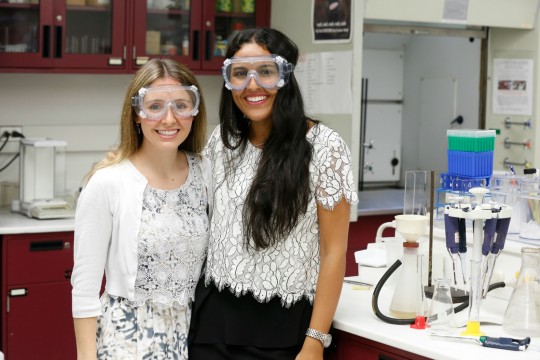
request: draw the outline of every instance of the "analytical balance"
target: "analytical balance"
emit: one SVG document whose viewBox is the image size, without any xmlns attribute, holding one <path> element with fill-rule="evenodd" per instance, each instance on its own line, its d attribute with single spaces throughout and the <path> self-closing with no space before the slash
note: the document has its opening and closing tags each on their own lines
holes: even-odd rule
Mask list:
<svg viewBox="0 0 540 360">
<path fill-rule="evenodd" d="M 67 141 L 47 139 L 21 139 L 20 152 L 20 198 L 19 211 L 29 217 L 41 219 L 64 218 L 74 217 L 74 209 L 63 198 L 65 194 L 65 179 L 66 175 L 65 162 L 65 153 L 67 145 Z"/>
</svg>

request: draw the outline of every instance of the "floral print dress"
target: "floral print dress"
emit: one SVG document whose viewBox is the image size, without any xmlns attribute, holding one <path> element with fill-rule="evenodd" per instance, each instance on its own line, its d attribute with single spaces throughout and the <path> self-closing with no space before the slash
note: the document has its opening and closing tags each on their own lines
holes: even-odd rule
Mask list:
<svg viewBox="0 0 540 360">
<path fill-rule="evenodd" d="M 130 300 L 105 293 L 101 299 L 103 315 L 98 318 L 97 341 L 98 359 L 126 360 L 167 359 L 187 359 L 187 340 L 194 290 L 200 275 L 207 249 L 209 226 L 207 211 L 208 198 L 199 165 L 195 166 L 198 158 L 191 154 L 187 154 L 190 167 L 188 178 L 182 186 L 173 190 L 161 190 L 147 186 L 144 195 L 138 250 L 138 266 L 135 284 L 135 298 Z"/>
</svg>

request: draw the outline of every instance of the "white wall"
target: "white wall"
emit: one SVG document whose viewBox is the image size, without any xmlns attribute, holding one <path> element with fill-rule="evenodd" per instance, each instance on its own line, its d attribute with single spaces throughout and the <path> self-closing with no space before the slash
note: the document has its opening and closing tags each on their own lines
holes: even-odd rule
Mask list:
<svg viewBox="0 0 540 360">
<path fill-rule="evenodd" d="M 117 143 L 121 108 L 127 85 L 132 75 L 74 74 L 0 74 L 0 126 L 7 125 L 22 126 L 25 137 L 48 137 L 68 141 L 66 165 L 66 189 L 72 193 L 78 189 L 81 179 L 93 163 L 103 157 L 109 149 Z M 221 76 L 198 76 L 207 107 L 209 123 L 209 133 L 218 123 L 218 103 L 222 82 Z M 19 175 L 18 159 L 4 171 L 0 173 L 0 181 L 18 181 Z M 10 143 L 0 154 L 0 168 L 18 151 L 18 145 Z"/>
<path fill-rule="evenodd" d="M 538 68 L 540 53 L 540 18 L 538 18 L 535 29 L 530 31 L 507 29 L 493 29 L 490 33 L 487 82 L 486 121 L 486 128 L 499 129 L 500 133 L 496 138 L 494 157 L 494 170 L 506 170 L 503 164 L 505 159 L 515 163 L 523 163 L 527 160 L 529 167 L 540 168 L 540 128 L 539 119 L 540 99 L 538 92 L 540 81 L 540 72 Z M 493 97 L 497 95 L 493 93 L 493 84 L 492 80 L 494 75 L 493 63 L 494 59 L 533 59 L 533 68 L 532 101 L 533 107 L 531 115 L 502 114 L 493 112 Z M 517 145 L 512 146 L 508 149 L 504 147 L 504 138 L 508 138 L 514 142 L 522 142 L 526 140 L 531 140 L 531 148 L 527 148 Z M 508 128 L 504 126 L 504 121 L 507 117 L 513 122 L 517 123 Z M 515 165 L 516 174 L 522 175 L 524 167 Z M 521 123 L 531 119 L 531 127 L 525 127 L 517 124 Z"/>
<path fill-rule="evenodd" d="M 362 34 L 364 13 L 364 0 L 352 0 L 353 7 L 352 12 L 352 41 L 348 43 L 330 44 L 313 43 L 312 34 L 312 1 L 272 0 L 271 21 L 271 26 L 285 33 L 296 43 L 302 53 L 307 53 L 333 51 L 353 51 L 353 69 L 351 79 L 351 83 L 343 84 L 343 86 L 352 86 L 352 113 L 347 115 L 327 114 L 314 114 L 314 118 L 321 121 L 339 133 L 351 150 L 353 164 L 352 164 L 354 180 L 358 181 L 359 161 L 360 108 L 361 88 L 362 50 L 363 38 Z M 351 208 L 351 221 L 357 221 L 357 208 Z M 308 108 L 306 112 L 311 113 Z"/>
</svg>

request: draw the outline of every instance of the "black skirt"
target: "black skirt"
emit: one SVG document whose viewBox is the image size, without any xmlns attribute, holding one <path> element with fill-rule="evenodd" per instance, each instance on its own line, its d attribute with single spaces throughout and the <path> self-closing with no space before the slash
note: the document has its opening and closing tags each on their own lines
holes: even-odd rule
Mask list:
<svg viewBox="0 0 540 360">
<path fill-rule="evenodd" d="M 310 322 L 313 306 L 305 297 L 288 308 L 282 306 L 280 298 L 276 297 L 265 303 L 258 302 L 250 292 L 237 298 L 229 289 L 224 289 L 220 292 L 214 284 L 204 285 L 204 277 L 198 283 L 195 294 L 195 301 L 193 305 L 189 336 L 189 347 L 197 348 L 203 345 L 218 344 L 220 348 L 227 347 L 236 351 L 240 348 L 261 349 L 265 352 L 272 350 L 280 351 L 288 349 L 293 351 L 295 356 L 301 348 L 305 339 L 305 334 Z"/>
</svg>

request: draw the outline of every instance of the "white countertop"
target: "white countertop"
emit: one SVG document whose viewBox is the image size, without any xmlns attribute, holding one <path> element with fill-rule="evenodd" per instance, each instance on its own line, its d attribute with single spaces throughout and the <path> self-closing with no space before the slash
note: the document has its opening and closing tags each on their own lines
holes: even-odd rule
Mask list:
<svg viewBox="0 0 540 360">
<path fill-rule="evenodd" d="M 448 340 L 441 340 L 430 337 L 428 330 L 411 329 L 408 325 L 395 325 L 386 323 L 375 316 L 371 305 L 373 288 L 369 290 L 353 290 L 353 285 L 344 283 L 333 325 L 337 329 L 396 348 L 432 359 L 445 360 L 478 359 L 540 359 L 540 338 L 531 338 L 531 347 L 526 351 L 511 351 L 484 347 L 478 344 L 465 342 L 459 342 Z M 502 322 L 502 318 L 507 302 L 490 296 L 481 303 L 480 321 Z M 520 338 L 505 333 L 501 325 L 487 325 L 481 324 L 481 329 L 486 336 Z M 391 292 L 383 288 L 379 304 L 379 309 L 388 316 L 388 307 L 391 297 Z M 456 330 L 455 336 L 459 334 L 464 328 Z M 466 316 L 467 309 L 461 312 Z"/>
<path fill-rule="evenodd" d="M 42 220 L 31 218 L 19 213 L 3 212 L 0 215 L 0 235 L 11 234 L 40 233 L 74 231 L 74 218 L 58 219 L 50 219 Z"/>
</svg>

